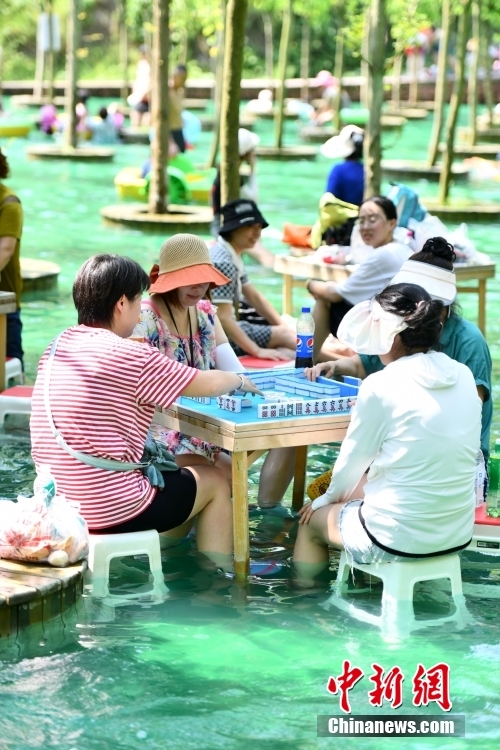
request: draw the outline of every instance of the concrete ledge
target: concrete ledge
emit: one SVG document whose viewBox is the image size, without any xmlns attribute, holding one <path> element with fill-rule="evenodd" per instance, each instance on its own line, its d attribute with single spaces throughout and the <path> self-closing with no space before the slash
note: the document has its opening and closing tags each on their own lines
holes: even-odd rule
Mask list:
<svg viewBox="0 0 500 750">
<path fill-rule="evenodd" d="M 322 144 L 339 133 L 333 127 L 313 126 L 305 126 L 300 129 L 300 137 L 307 142 L 318 143 Z"/>
<path fill-rule="evenodd" d="M 50 566 L 4 559 L 0 559 L 0 637 L 17 636 L 19 632 L 36 623 L 44 622 L 60 615 L 75 603 L 82 594 L 83 588 L 83 577 L 87 567 L 86 560 L 63 568 L 54 568 Z"/>
<path fill-rule="evenodd" d="M 426 119 L 429 113 L 429 110 L 425 108 L 412 108 L 408 107 L 404 108 L 395 108 L 388 106 L 383 110 L 383 116 L 396 117 L 402 117 L 409 120 L 419 120 Z"/>
<path fill-rule="evenodd" d="M 496 159 L 497 155 L 500 151 L 500 145 L 488 144 L 480 144 L 472 146 L 461 144 L 455 144 L 454 149 L 454 154 L 455 158 L 463 159 L 477 156 L 488 159 Z M 441 153 L 445 151 L 445 144 L 439 144 L 439 149 Z"/>
<path fill-rule="evenodd" d="M 318 152 L 316 148 L 311 146 L 294 146 L 278 148 L 269 146 L 258 146 L 255 150 L 256 155 L 261 159 L 285 161 L 298 160 L 302 159 L 309 160 L 315 160 Z"/>
<path fill-rule="evenodd" d="M 441 219 L 446 223 L 447 221 L 459 223 L 464 222 L 500 222 L 500 205 L 491 203 L 483 204 L 452 203 L 448 205 L 441 205 L 429 198 L 424 198 L 423 202 L 429 212 Z"/>
<path fill-rule="evenodd" d="M 50 290 L 57 287 L 57 281 L 61 268 L 56 264 L 49 261 L 21 257 L 20 261 L 21 269 L 21 274 L 23 281 L 23 293 L 29 292 Z"/>
<path fill-rule="evenodd" d="M 120 140 L 126 144 L 142 144 L 149 145 L 150 141 L 149 137 L 150 129 L 149 127 L 135 127 L 132 126 L 128 127 L 122 127 L 120 131 Z"/>
<path fill-rule="evenodd" d="M 386 177 L 398 180 L 414 180 L 425 179 L 431 181 L 439 181 L 442 168 L 442 163 L 429 168 L 425 162 L 397 160 L 383 160 L 381 165 L 383 174 Z M 452 167 L 452 177 L 454 181 L 464 181 L 468 180 L 470 171 L 468 166 L 461 164 L 457 164 Z"/>
<path fill-rule="evenodd" d="M 115 152 L 113 149 L 104 147 L 78 146 L 76 149 L 68 146 L 50 145 L 38 144 L 27 148 L 26 153 L 30 159 L 54 159 L 80 161 L 105 162 L 111 162 L 114 158 Z"/>
<path fill-rule="evenodd" d="M 213 219 L 212 208 L 199 206 L 188 206 L 170 205 L 168 214 L 152 214 L 148 212 L 148 207 L 137 203 L 107 206 L 99 211 L 106 223 L 131 227 L 135 229 L 152 232 L 173 233 L 197 230 L 201 231 L 208 230 Z"/>
</svg>

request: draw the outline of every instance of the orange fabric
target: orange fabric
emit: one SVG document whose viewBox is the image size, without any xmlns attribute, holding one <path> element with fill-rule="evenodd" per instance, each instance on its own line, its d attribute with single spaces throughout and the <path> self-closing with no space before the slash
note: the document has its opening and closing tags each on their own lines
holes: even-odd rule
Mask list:
<svg viewBox="0 0 500 750">
<path fill-rule="evenodd" d="M 282 241 L 296 247 L 312 248 L 310 237 L 312 227 L 310 226 L 295 225 L 291 223 L 285 223 L 283 229 L 283 236 Z"/>
</svg>

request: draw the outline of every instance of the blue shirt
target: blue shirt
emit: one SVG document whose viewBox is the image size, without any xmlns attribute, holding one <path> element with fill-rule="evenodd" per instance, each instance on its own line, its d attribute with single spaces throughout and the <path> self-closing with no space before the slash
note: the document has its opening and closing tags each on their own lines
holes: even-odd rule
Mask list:
<svg viewBox="0 0 500 750">
<path fill-rule="evenodd" d="M 482 410 L 481 446 L 486 462 L 489 455 L 490 431 L 493 412 L 493 405 L 491 395 L 492 360 L 488 346 L 481 332 L 477 326 L 457 315 L 452 313 L 444 325 L 439 344 L 439 349 L 451 358 L 467 366 L 471 371 L 477 386 L 483 386 L 485 392 Z M 360 355 L 361 361 L 367 375 L 382 370 L 384 366 L 377 355 Z"/>
<path fill-rule="evenodd" d="M 326 191 L 331 193 L 340 200 L 359 206 L 363 200 L 364 186 L 364 168 L 361 162 L 353 160 L 345 160 L 332 168 L 328 177 Z"/>
</svg>

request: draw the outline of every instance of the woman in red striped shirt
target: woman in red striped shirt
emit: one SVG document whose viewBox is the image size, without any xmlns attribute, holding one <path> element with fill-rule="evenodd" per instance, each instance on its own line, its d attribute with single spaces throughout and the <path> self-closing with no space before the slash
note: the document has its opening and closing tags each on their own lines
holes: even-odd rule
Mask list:
<svg viewBox="0 0 500 750">
<path fill-rule="evenodd" d="M 54 346 L 48 348 L 41 359 L 33 394 L 31 423 L 32 455 L 37 468 L 47 465 L 67 499 L 78 503 L 92 533 L 123 533 L 152 529 L 166 533 L 198 515 L 197 530 L 198 549 L 220 565 L 228 566 L 232 549 L 232 510 L 229 485 L 222 472 L 214 466 L 196 466 L 162 473 L 164 489 L 155 488 L 141 470 L 112 470 L 89 464 L 88 457 L 123 462 L 140 463 L 156 405 L 168 408 L 178 396 L 216 396 L 238 388 L 251 393 L 259 392 L 247 377 L 231 372 L 197 370 L 171 360 L 154 348 L 128 340 L 138 320 L 142 293 L 150 286 L 149 278 L 140 266 L 132 260 L 115 255 L 101 254 L 89 259 L 78 272 L 73 288 L 73 297 L 78 313 L 78 325 L 64 331 Z M 48 371 L 48 391 L 45 383 Z"/>
</svg>

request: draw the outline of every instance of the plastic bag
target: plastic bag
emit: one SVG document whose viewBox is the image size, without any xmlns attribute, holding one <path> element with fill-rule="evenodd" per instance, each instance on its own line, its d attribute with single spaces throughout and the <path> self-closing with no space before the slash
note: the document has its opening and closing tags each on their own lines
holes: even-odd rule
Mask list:
<svg viewBox="0 0 500 750">
<path fill-rule="evenodd" d="M 46 562 L 57 567 L 63 567 L 69 563 L 74 563 L 88 555 L 88 530 L 86 522 L 78 512 L 65 499 L 63 495 L 57 495 L 55 481 L 47 470 L 43 470 L 35 480 L 33 497 L 19 496 L 17 503 L 9 503 L 0 520 L 0 557 L 32 562 Z"/>
</svg>

